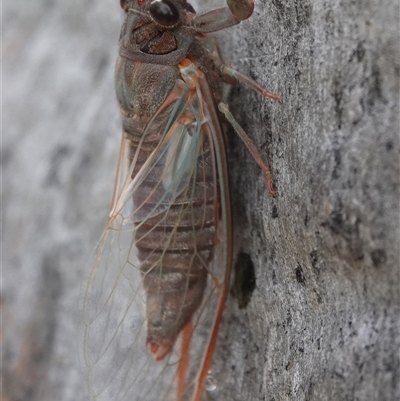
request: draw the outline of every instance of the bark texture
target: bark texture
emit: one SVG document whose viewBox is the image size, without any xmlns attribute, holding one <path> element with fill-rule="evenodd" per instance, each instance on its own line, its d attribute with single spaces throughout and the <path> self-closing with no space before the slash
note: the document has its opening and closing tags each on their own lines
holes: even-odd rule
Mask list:
<svg viewBox="0 0 400 401">
<path fill-rule="evenodd" d="M 233 132 L 229 131 L 232 194 L 236 228 L 237 250 L 249 255 L 241 260 L 249 286 L 235 292 L 251 298 L 245 309 L 239 309 L 233 295 L 228 301 L 216 359 L 222 371 L 215 378 L 219 387 L 226 388 L 222 399 L 217 390 L 206 395 L 211 400 L 393 400 L 400 397 L 399 222 L 399 3 L 393 0 L 344 2 L 260 0 L 251 19 L 219 35 L 225 59 L 284 99 L 282 104 L 274 104 L 241 85 L 232 89 L 229 95 L 231 110 L 271 166 L 278 195 L 276 199 L 269 198 L 261 172 Z M 83 393 L 76 332 L 80 289 L 89 257 L 103 229 L 108 212 L 120 135 L 119 115 L 113 88 L 113 72 L 121 19 L 118 0 L 53 2 L 48 0 L 14 0 L 3 6 L 4 89 L 2 162 L 3 166 L 3 277 L 2 295 L 3 401 L 81 400 Z M 212 2 L 203 2 L 200 9 L 212 7 Z"/>
</svg>

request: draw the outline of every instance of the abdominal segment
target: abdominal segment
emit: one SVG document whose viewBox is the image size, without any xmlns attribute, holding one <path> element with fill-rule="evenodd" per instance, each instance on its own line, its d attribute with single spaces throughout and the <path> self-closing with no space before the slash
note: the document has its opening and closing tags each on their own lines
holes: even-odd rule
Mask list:
<svg viewBox="0 0 400 401">
<path fill-rule="evenodd" d="M 156 360 L 160 360 L 170 353 L 179 334 L 185 325 L 192 319 L 202 302 L 207 284 L 208 272 L 207 267 L 212 257 L 215 240 L 215 208 L 216 188 L 210 152 L 205 140 L 197 159 L 197 165 L 186 188 L 168 205 L 161 200 L 156 205 L 146 204 L 145 208 L 149 211 L 149 218 L 135 223 L 136 227 L 136 245 L 145 294 L 147 325 L 147 345 Z M 160 189 L 150 181 L 142 181 L 141 190 L 134 194 L 134 205 L 143 204 L 146 199 L 153 200 L 152 194 Z M 153 215 L 150 211 L 156 209 L 162 211 Z"/>
</svg>

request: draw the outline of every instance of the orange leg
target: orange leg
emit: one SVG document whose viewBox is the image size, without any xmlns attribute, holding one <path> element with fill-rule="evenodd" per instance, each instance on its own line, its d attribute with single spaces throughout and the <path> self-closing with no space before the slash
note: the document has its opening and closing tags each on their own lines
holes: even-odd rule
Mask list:
<svg viewBox="0 0 400 401">
<path fill-rule="evenodd" d="M 249 87 L 262 95 L 271 99 L 277 102 L 281 103 L 281 96 L 274 94 L 270 92 L 255 81 L 243 74 L 229 66 L 225 64 L 221 66 L 221 71 L 223 75 L 233 78 Z"/>
<path fill-rule="evenodd" d="M 183 329 L 181 336 L 181 358 L 179 364 L 177 375 L 177 401 L 181 401 L 185 395 L 186 387 L 186 380 L 188 372 L 190 347 L 190 343 L 192 334 L 192 330 L 193 330 L 191 321 L 189 321 Z"/>
<path fill-rule="evenodd" d="M 227 292 L 225 287 L 222 293 L 219 301 L 217 313 L 214 322 L 212 331 L 206 353 L 205 357 L 202 363 L 202 366 L 197 378 L 196 382 L 196 386 L 194 394 L 193 401 L 201 401 L 202 396 L 204 391 L 204 385 L 207 377 L 211 368 L 212 361 L 217 341 L 218 334 L 221 321 L 227 296 Z"/>
</svg>

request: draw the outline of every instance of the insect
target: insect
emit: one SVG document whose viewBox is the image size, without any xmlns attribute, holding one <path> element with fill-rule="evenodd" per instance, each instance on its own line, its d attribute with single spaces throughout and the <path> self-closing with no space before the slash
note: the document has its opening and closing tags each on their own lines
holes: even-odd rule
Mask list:
<svg viewBox="0 0 400 401">
<path fill-rule="evenodd" d="M 254 7 L 253 0 L 228 0 L 228 6 L 199 14 L 184 0 L 120 0 L 125 16 L 119 43 L 119 55 L 116 66 L 115 85 L 121 112 L 123 133 L 111 210 L 107 226 L 94 254 L 90 274 L 83 298 L 84 342 L 84 360 L 87 367 L 90 395 L 93 400 L 133 401 L 154 400 L 177 401 L 202 399 L 205 383 L 212 369 L 212 361 L 223 311 L 229 288 L 232 253 L 232 233 L 225 145 L 220 120 L 224 115 L 241 138 L 265 174 L 269 192 L 275 196 L 269 168 L 221 99 L 221 85 L 223 81 L 244 83 L 268 98 L 279 101 L 279 96 L 272 94 L 222 61 L 217 45 L 211 33 L 237 24 L 251 15 Z"/>
</svg>

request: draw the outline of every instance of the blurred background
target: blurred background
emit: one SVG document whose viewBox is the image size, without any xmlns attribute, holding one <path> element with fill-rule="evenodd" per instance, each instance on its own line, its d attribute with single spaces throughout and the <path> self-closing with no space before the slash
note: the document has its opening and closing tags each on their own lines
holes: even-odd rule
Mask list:
<svg viewBox="0 0 400 401">
<path fill-rule="evenodd" d="M 71 400 L 81 399 L 83 384 L 79 367 L 77 325 L 79 318 L 79 296 L 82 282 L 90 255 L 105 225 L 110 202 L 120 134 L 118 110 L 113 89 L 113 70 L 118 48 L 117 43 L 122 16 L 118 0 L 57 2 L 48 0 L 20 1 L 6 2 L 3 6 L 3 135 L 2 152 L 3 174 L 3 273 L 2 306 L 3 388 L 2 401 L 29 400 Z"/>
</svg>

